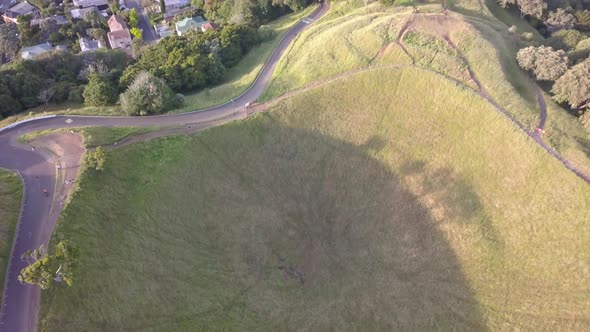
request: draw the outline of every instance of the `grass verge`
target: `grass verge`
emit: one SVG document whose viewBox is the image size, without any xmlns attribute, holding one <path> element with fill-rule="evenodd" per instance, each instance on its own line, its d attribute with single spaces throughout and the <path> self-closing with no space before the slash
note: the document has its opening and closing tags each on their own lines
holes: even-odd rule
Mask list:
<svg viewBox="0 0 590 332">
<path fill-rule="evenodd" d="M 11 253 L 12 245 L 19 216 L 22 200 L 23 191 L 20 177 L 16 174 L 8 170 L 0 169 L 0 284 L 3 288 L 8 261 Z"/>
</svg>

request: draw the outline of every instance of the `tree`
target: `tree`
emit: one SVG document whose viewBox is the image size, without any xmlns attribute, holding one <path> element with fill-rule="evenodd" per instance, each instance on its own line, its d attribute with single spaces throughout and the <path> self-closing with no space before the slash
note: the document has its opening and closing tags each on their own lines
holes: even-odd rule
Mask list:
<svg viewBox="0 0 590 332">
<path fill-rule="evenodd" d="M 97 171 L 102 171 L 106 162 L 106 152 L 101 148 L 103 147 L 98 146 L 93 150 L 86 153 L 84 158 L 84 162 L 85 166 L 89 169 L 93 169 Z"/>
<path fill-rule="evenodd" d="M 139 15 L 136 9 L 135 8 L 131 8 L 131 9 L 129 12 L 129 23 L 132 28 L 137 28 L 139 24 Z"/>
<path fill-rule="evenodd" d="M 542 18 L 543 10 L 547 8 L 547 4 L 542 0 L 517 0 L 517 3 L 520 10 L 522 16 L 529 15 L 538 18 Z"/>
<path fill-rule="evenodd" d="M 33 45 L 37 43 L 39 39 L 39 25 L 32 25 L 31 22 L 32 18 L 31 15 L 20 15 L 17 16 L 19 35 L 20 41 L 23 46 L 28 46 Z"/>
<path fill-rule="evenodd" d="M 166 11 L 165 0 L 159 0 L 160 6 L 160 10 L 162 14 L 166 13 Z"/>
<path fill-rule="evenodd" d="M 22 105 L 16 100 L 11 96 L 7 94 L 0 94 L 0 118 L 1 118 L 16 114 L 22 110 Z"/>
<path fill-rule="evenodd" d="M 549 13 L 545 23 L 548 27 L 550 31 L 556 31 L 562 29 L 572 29 L 576 22 L 576 17 L 573 15 L 567 12 L 562 8 L 558 8 L 557 10 Z"/>
<path fill-rule="evenodd" d="M 47 105 L 53 96 L 55 92 L 55 89 L 52 87 L 48 87 L 41 89 L 41 90 L 38 95 L 38 100 L 46 105 Z"/>
<path fill-rule="evenodd" d="M 96 10 L 91 10 L 86 13 L 85 14 L 83 20 L 91 26 L 91 27 L 96 28 L 100 28 L 106 26 L 106 19 Z"/>
<path fill-rule="evenodd" d="M 0 25 L 0 53 L 4 53 L 12 57 L 16 56 L 20 48 L 20 41 L 18 35 L 18 28 L 16 24 L 10 23 Z"/>
<path fill-rule="evenodd" d="M 136 38 L 132 40 L 131 47 L 131 51 L 134 58 L 138 58 L 141 54 L 143 49 L 146 45 L 146 43 L 141 39 Z"/>
<path fill-rule="evenodd" d="M 136 39 L 142 39 L 142 30 L 136 27 L 132 27 L 130 30 L 131 35 Z"/>
<path fill-rule="evenodd" d="M 584 34 L 577 30 L 571 29 L 563 29 L 552 33 L 549 39 L 548 43 L 555 48 L 562 49 L 567 51 L 568 50 L 574 49 L 579 42 L 586 38 Z"/>
<path fill-rule="evenodd" d="M 104 106 L 112 104 L 116 101 L 117 93 L 116 89 L 111 81 L 100 75 L 93 73 L 89 75 L 89 81 L 84 90 L 83 96 L 85 105 L 92 106 Z"/>
<path fill-rule="evenodd" d="M 556 80 L 553 86 L 552 91 L 554 95 L 553 99 L 560 103 L 567 102 L 574 110 L 584 110 L 588 111 L 590 108 L 590 58 L 587 58 L 586 60 L 568 69 L 563 76 Z"/>
<path fill-rule="evenodd" d="M 564 74 L 567 69 L 568 63 L 568 58 L 563 50 L 559 50 L 555 51 L 553 48 L 544 46 L 536 47 L 531 46 L 518 51 L 517 58 L 519 65 L 524 69 L 528 71 L 532 71 L 537 80 L 554 81 Z"/>
<path fill-rule="evenodd" d="M 512 5 L 516 4 L 516 0 L 498 0 L 499 5 L 503 8 L 507 8 L 510 5 Z"/>
<path fill-rule="evenodd" d="M 60 28 L 59 27 L 55 19 L 53 18 L 46 18 L 48 19 L 41 20 L 39 23 L 39 27 L 40 31 L 46 35 L 50 35 L 50 34 L 58 32 Z"/>
<path fill-rule="evenodd" d="M 24 253 L 21 258 L 26 261 L 29 265 L 23 269 L 18 277 L 18 281 L 38 285 L 44 290 L 50 288 L 54 281 L 63 282 L 70 287 L 73 282 L 74 269 L 77 262 L 77 252 L 64 241 L 59 241 L 53 255 L 48 254 L 43 244 L 37 249 L 30 250 Z"/>
<path fill-rule="evenodd" d="M 136 77 L 125 93 L 121 94 L 120 98 L 122 109 L 129 115 L 146 115 L 162 113 L 179 105 L 178 101 L 174 92 L 168 86 L 165 81 L 147 72 L 140 72 Z"/>
</svg>

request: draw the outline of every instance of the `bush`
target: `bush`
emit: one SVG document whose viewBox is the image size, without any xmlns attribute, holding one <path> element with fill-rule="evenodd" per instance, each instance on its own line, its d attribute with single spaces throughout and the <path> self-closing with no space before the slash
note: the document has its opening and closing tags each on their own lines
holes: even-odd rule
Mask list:
<svg viewBox="0 0 590 332">
<path fill-rule="evenodd" d="M 97 74 L 91 74 L 89 78 L 89 82 L 86 86 L 84 90 L 83 95 L 85 105 L 90 106 L 105 106 L 113 104 L 116 100 L 117 96 L 117 92 L 115 87 L 111 81 Z"/>
<path fill-rule="evenodd" d="M 165 81 L 147 72 L 140 72 L 136 77 L 125 93 L 120 95 L 121 106 L 125 113 L 133 116 L 138 115 L 142 115 L 158 114 L 179 106 L 179 100 L 175 94 Z"/>
<path fill-rule="evenodd" d="M 83 97 L 83 93 L 85 89 L 85 85 L 78 85 L 80 86 L 72 87 L 69 91 L 69 93 L 67 99 L 70 102 L 77 103 L 81 103 L 84 101 Z"/>
<path fill-rule="evenodd" d="M 579 31 L 575 30 L 559 30 L 561 31 L 554 32 L 549 39 L 549 45 L 556 49 L 562 49 L 567 51 L 574 49 L 579 42 L 587 37 Z"/>
</svg>

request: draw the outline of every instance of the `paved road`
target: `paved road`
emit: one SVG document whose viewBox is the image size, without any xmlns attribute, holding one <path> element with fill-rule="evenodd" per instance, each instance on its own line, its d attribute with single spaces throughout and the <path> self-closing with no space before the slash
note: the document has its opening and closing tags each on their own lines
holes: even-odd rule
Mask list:
<svg viewBox="0 0 590 332">
<path fill-rule="evenodd" d="M 126 2 L 126 3 L 129 8 L 135 8 L 140 16 L 139 27 L 144 32 L 142 37 L 145 42 L 148 43 L 155 41 L 157 37 L 156 33 L 150 23 L 149 19 L 145 13 L 141 5 L 139 0 L 130 0 Z"/>
<path fill-rule="evenodd" d="M 25 189 L 25 203 L 11 258 L 4 295 L 3 305 L 0 312 L 0 331 L 13 332 L 24 332 L 35 331 L 38 318 L 40 291 L 38 287 L 20 284 L 17 280 L 18 273 L 25 266 L 20 257 L 25 251 L 48 243 L 57 219 L 57 212 L 50 213 L 52 197 L 47 198 L 42 195 L 42 188 L 55 188 L 56 168 L 51 157 L 32 150 L 31 146 L 24 145 L 17 143 L 17 137 L 27 132 L 49 129 L 90 126 L 116 127 L 121 126 L 154 126 L 177 125 L 193 126 L 193 129 L 208 126 L 225 121 L 245 116 L 244 105 L 257 99 L 262 93 L 270 80 L 278 61 L 289 45 L 309 24 L 324 15 L 328 8 L 327 4 L 322 4 L 314 12 L 290 29 L 278 45 L 250 89 L 232 102 L 198 112 L 147 117 L 100 117 L 78 116 L 59 116 L 34 119 L 0 129 L 0 167 L 18 170 L 23 178 Z"/>
</svg>

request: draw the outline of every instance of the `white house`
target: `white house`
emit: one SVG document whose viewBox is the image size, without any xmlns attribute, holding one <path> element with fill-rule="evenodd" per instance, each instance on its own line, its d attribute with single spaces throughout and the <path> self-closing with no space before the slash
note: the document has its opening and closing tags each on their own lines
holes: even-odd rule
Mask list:
<svg viewBox="0 0 590 332">
<path fill-rule="evenodd" d="M 26 47 L 22 48 L 20 52 L 21 54 L 21 58 L 26 59 L 24 60 L 32 59 L 37 56 L 48 52 L 52 51 L 53 49 L 52 45 L 48 43 L 42 43 L 44 44 L 33 45 L 35 46 Z"/>
<path fill-rule="evenodd" d="M 85 38 L 80 38 L 79 42 L 81 50 L 82 53 L 86 52 L 90 52 L 105 48 L 105 46 L 101 40 L 96 40 Z"/>
<path fill-rule="evenodd" d="M 86 7 L 88 8 L 75 9 L 71 10 L 71 17 L 74 19 L 83 19 L 88 12 L 93 11 L 98 11 L 96 7 Z"/>
<path fill-rule="evenodd" d="M 74 7 L 75 6 L 80 8 L 93 7 L 104 6 L 104 5 L 108 6 L 108 4 L 107 0 L 73 0 Z"/>
</svg>

